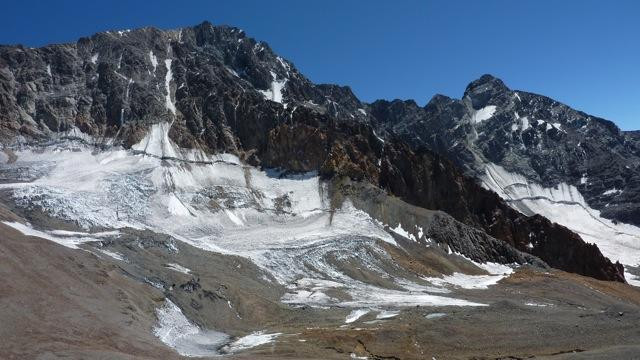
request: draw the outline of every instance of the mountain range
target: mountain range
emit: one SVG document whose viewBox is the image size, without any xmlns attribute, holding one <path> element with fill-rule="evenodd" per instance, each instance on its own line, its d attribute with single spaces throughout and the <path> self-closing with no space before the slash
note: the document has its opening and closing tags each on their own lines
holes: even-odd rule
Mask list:
<svg viewBox="0 0 640 360">
<path fill-rule="evenodd" d="M 620 130 L 613 122 L 591 116 L 546 97 L 508 88 L 502 80 L 487 74 L 470 83 L 459 100 L 436 94 L 423 108 L 411 100 L 361 102 L 348 87 L 310 82 L 294 65 L 237 28 L 206 23 L 177 30 L 142 29 L 99 33 L 74 43 L 32 48 L 0 46 L 0 138 L 4 149 L 0 171 L 0 216 L 7 236 L 5 253 L 21 259 L 19 274 L 39 273 L 39 266 L 70 266 L 59 258 L 66 256 L 96 274 L 107 274 L 99 287 L 92 283 L 83 288 L 87 297 L 113 291 L 125 304 L 98 302 L 88 309 L 79 296 L 71 302 L 91 316 L 103 316 L 123 306 L 126 320 L 147 332 L 128 335 L 129 350 L 105 344 L 105 356 L 149 356 L 173 349 L 183 356 L 267 356 L 269 343 L 275 356 L 314 357 L 424 358 L 426 349 L 406 343 L 408 334 L 434 344 L 429 357 L 460 358 L 562 354 L 577 341 L 581 351 L 598 353 L 616 344 L 607 354 L 635 354 L 636 331 L 623 342 L 611 341 L 633 326 L 637 311 L 640 300 L 640 135 Z M 501 336 L 500 318 L 528 318 L 519 331 L 542 328 L 539 338 L 529 341 L 515 337 L 494 347 L 484 346 L 475 332 L 482 323 L 493 325 L 491 333 Z M 429 325 L 439 317 L 438 326 L 474 337 L 469 346 L 456 347 L 431 337 Z M 20 237 L 52 240 L 64 255 L 33 257 L 33 245 Z M 40 288 L 19 289 L 8 281 L 12 303 L 33 301 Z M 559 337 L 557 330 L 585 311 L 594 317 L 581 323 L 587 336 L 572 328 Z M 33 340 L 25 333 L 6 354 L 24 356 Z M 65 289 L 84 275 L 68 271 L 54 279 Z M 53 341 L 42 349 L 61 356 L 65 350 Z M 456 313 L 475 318 L 467 327 L 457 321 Z M 87 324 L 69 319 L 69 327 L 86 330 Z M 51 319 L 44 317 L 33 323 L 51 328 Z M 87 347 L 75 346 L 73 356 L 86 355 Z M 418 313 L 426 307 L 444 308 L 444 312 Z M 18 315 L 3 314 L 15 324 L 23 321 Z M 14 278 L 18 264 L 6 270 Z M 62 343 L 78 342 L 71 334 Z M 597 328 L 608 336 L 596 339 Z"/>
</svg>

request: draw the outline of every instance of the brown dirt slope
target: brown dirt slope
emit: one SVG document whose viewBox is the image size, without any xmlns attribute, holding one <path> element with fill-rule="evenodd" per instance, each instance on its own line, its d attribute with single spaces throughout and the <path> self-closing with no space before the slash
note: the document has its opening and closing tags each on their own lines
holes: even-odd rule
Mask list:
<svg viewBox="0 0 640 360">
<path fill-rule="evenodd" d="M 162 344 L 151 332 L 155 321 L 154 308 L 163 301 L 163 295 L 151 287 L 137 282 L 124 276 L 117 266 L 105 263 L 89 252 L 71 249 L 34 237 L 27 237 L 0 223 L 0 359 L 25 359 L 80 358 L 103 359 L 159 358 L 166 359 L 178 358 L 177 354 Z"/>
</svg>

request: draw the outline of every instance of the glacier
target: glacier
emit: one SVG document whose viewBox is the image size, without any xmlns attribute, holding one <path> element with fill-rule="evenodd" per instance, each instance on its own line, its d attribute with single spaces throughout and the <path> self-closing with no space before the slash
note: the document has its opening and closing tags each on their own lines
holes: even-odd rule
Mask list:
<svg viewBox="0 0 640 360">
<path fill-rule="evenodd" d="M 74 248 L 108 239 L 116 239 L 125 228 L 148 230 L 164 234 L 202 250 L 249 259 L 285 289 L 280 301 L 291 306 L 308 306 L 324 309 L 328 307 L 350 309 L 357 314 L 375 312 L 387 319 L 400 308 L 418 306 L 487 306 L 487 304 L 456 298 L 451 288 L 481 289 L 496 283 L 511 272 L 491 264 L 475 264 L 488 271 L 489 275 L 466 276 L 459 273 L 443 278 L 420 278 L 403 271 L 385 250 L 385 246 L 399 246 L 390 231 L 413 241 L 417 240 L 400 226 L 391 229 L 353 206 L 348 199 L 336 206 L 329 201 L 328 186 L 315 172 L 287 176 L 277 169 L 260 169 L 247 165 L 231 154 L 206 155 L 203 151 L 180 149 L 168 136 L 172 124 L 166 122 L 153 125 L 143 139 L 128 150 L 115 146 L 99 151 L 82 137 L 64 140 L 42 147 L 23 146 L 14 150 L 16 159 L 11 163 L 6 156 L 0 159 L 0 171 L 13 174 L 18 169 L 33 169 L 0 186 L 1 190 L 10 192 L 17 205 L 26 209 L 38 209 L 53 218 L 76 224 L 83 231 L 39 230 L 28 224 L 5 223 L 27 235 L 40 237 Z M 155 334 L 183 355 L 200 356 L 218 353 L 222 344 L 229 344 L 230 339 L 222 332 L 201 329 L 189 322 L 175 305 L 168 301 L 158 311 L 159 324 Z M 393 286 L 375 285 L 344 271 L 343 267 L 355 263 L 360 264 L 372 275 Z M 272 335 L 256 333 L 254 337 L 229 345 L 229 349 L 241 350 L 250 344 L 270 340 Z M 98 248 L 98 252 L 118 261 L 128 261 L 121 254 Z M 189 275 L 190 270 L 176 263 L 166 263 L 166 268 Z"/>
<path fill-rule="evenodd" d="M 601 252 L 613 261 L 617 261 L 626 266 L 636 267 L 640 265 L 640 228 L 629 224 L 616 223 L 601 216 L 600 211 L 592 208 L 587 204 L 583 196 L 575 186 L 564 183 L 559 184 L 553 188 L 546 188 L 534 182 L 530 181 L 520 174 L 510 172 L 501 166 L 489 162 L 484 168 L 485 172 L 481 178 L 481 182 L 484 187 L 495 192 L 517 210 L 527 215 L 539 214 L 578 233 L 585 241 L 597 245 Z M 626 272 L 627 281 L 633 285 L 640 286 L 640 281 L 630 274 Z"/>
</svg>

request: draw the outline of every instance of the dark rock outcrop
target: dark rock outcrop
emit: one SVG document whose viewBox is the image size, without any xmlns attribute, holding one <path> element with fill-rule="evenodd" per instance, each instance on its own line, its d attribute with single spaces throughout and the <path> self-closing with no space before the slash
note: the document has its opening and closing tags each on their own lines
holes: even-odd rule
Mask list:
<svg viewBox="0 0 640 360">
<path fill-rule="evenodd" d="M 417 206 L 411 205 L 399 198 L 389 194 L 378 187 L 368 183 L 351 181 L 347 178 L 334 179 L 331 184 L 332 200 L 337 203 L 348 199 L 355 207 L 366 212 L 375 219 L 387 225 L 393 229 L 399 226 L 418 242 L 423 244 L 430 245 L 434 242 L 444 247 L 449 251 L 464 255 L 474 261 L 481 263 L 491 262 L 505 264 L 528 264 L 543 268 L 548 267 L 541 260 L 529 254 L 519 251 L 509 244 L 490 236 L 486 232 L 456 220 L 445 212 L 430 210 Z"/>
</svg>

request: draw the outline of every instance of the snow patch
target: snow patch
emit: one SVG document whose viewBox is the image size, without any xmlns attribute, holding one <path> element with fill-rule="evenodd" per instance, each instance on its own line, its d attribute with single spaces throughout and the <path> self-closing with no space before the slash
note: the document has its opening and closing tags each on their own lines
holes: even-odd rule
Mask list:
<svg viewBox="0 0 640 360">
<path fill-rule="evenodd" d="M 276 58 L 279 62 L 283 68 L 287 73 L 287 76 L 291 70 L 289 64 L 286 63 L 282 58 L 278 56 Z"/>
<path fill-rule="evenodd" d="M 496 284 L 506 276 L 500 275 L 469 275 L 461 273 L 454 273 L 454 274 L 445 276 L 441 278 L 433 277 L 424 279 L 435 285 L 442 286 L 451 286 L 466 289 L 486 289 L 490 286 Z"/>
<path fill-rule="evenodd" d="M 172 270 L 186 274 L 190 274 L 191 272 L 191 270 L 178 264 L 174 263 L 169 263 L 164 266 Z"/>
<path fill-rule="evenodd" d="M 414 235 L 406 231 L 402 228 L 402 224 L 398 223 L 398 225 L 394 228 L 390 228 L 390 230 L 399 235 L 408 239 L 415 241 L 417 241 L 417 240 Z"/>
<path fill-rule="evenodd" d="M 283 98 L 282 91 L 284 88 L 288 79 L 277 80 L 277 75 L 271 70 L 271 75 L 273 80 L 269 89 L 265 90 L 258 90 L 265 98 L 265 99 L 279 103 L 283 104 L 282 103 Z"/>
<path fill-rule="evenodd" d="M 502 264 L 490 262 L 482 263 L 476 262 L 462 254 L 457 252 L 453 252 L 447 244 L 447 250 L 448 254 L 459 256 L 472 263 L 476 266 L 486 271 L 490 275 L 470 275 L 456 272 L 450 275 L 446 275 L 442 277 L 429 277 L 424 279 L 437 286 L 445 286 L 456 287 L 466 289 L 487 289 L 489 286 L 497 284 L 499 281 L 513 273 L 513 269 L 509 266 Z"/>
<path fill-rule="evenodd" d="M 441 318 L 447 315 L 446 313 L 432 313 L 425 315 L 425 318 L 428 319 L 434 319 Z"/>
<path fill-rule="evenodd" d="M 263 331 L 259 331 L 237 339 L 224 348 L 228 352 L 233 353 L 273 342 L 281 333 L 275 333 L 267 334 Z"/>
<path fill-rule="evenodd" d="M 526 306 L 537 307 L 545 307 L 550 306 L 550 304 L 540 303 L 530 302 L 525 303 Z"/>
<path fill-rule="evenodd" d="M 149 53 L 149 58 L 151 63 L 153 67 L 153 71 L 154 77 L 157 68 L 158 62 L 157 58 L 154 54 L 152 50 L 150 50 Z"/>
<path fill-rule="evenodd" d="M 165 103 L 166 108 L 174 115 L 176 114 L 176 108 L 174 103 L 171 98 L 171 91 L 170 84 L 173 79 L 173 75 L 171 67 L 172 59 L 165 59 L 165 65 L 167 71 L 165 77 L 165 88 L 166 92 Z"/>
<path fill-rule="evenodd" d="M 488 105 L 490 106 L 485 106 L 484 108 L 477 110 L 476 110 L 472 113 L 471 122 L 475 124 L 481 123 L 481 122 L 489 119 L 493 117 L 496 111 L 497 107 L 494 105 Z"/>
<path fill-rule="evenodd" d="M 640 276 L 634 275 L 630 273 L 627 271 L 625 271 L 625 278 L 628 284 L 633 286 L 640 287 Z"/>
<path fill-rule="evenodd" d="M 398 311 L 381 311 L 376 315 L 376 319 L 382 319 L 380 320 L 389 319 L 395 317 L 401 313 Z"/>
<path fill-rule="evenodd" d="M 616 195 L 622 193 L 622 190 L 616 189 L 615 188 L 606 191 L 601 194 L 605 196 Z"/>
<path fill-rule="evenodd" d="M 528 117 L 523 117 L 520 119 L 521 123 L 521 128 L 523 132 L 530 128 L 531 128 Z"/>
<path fill-rule="evenodd" d="M 350 314 L 346 316 L 345 323 L 352 323 L 356 321 L 363 316 L 370 312 L 370 310 L 366 309 L 356 309 L 358 310 L 353 310 Z"/>
<path fill-rule="evenodd" d="M 164 306 L 156 310 L 158 322 L 153 331 L 156 336 L 165 344 L 174 349 L 182 356 L 197 357 L 215 356 L 220 354 L 218 349 L 228 342 L 230 339 L 229 335 L 221 332 L 203 330 L 189 321 L 178 306 L 166 298 Z"/>
<path fill-rule="evenodd" d="M 88 233 L 76 231 L 58 230 L 50 230 L 52 231 L 47 231 L 47 233 L 58 236 L 68 236 L 66 237 L 75 236 L 101 238 L 120 236 L 120 232 L 116 230 L 114 231 L 108 231 L 93 233 Z"/>
<path fill-rule="evenodd" d="M 126 262 L 126 261 L 123 255 L 117 252 L 113 252 L 105 249 L 99 249 L 100 252 L 114 259 L 121 261 Z"/>
<path fill-rule="evenodd" d="M 523 132 L 530 128 L 532 126 L 530 126 L 528 117 L 520 117 L 518 113 L 517 112 L 514 114 L 516 119 L 514 122 L 511 127 L 512 132 L 514 132 L 518 130 L 519 129 Z"/>
<path fill-rule="evenodd" d="M 240 77 L 238 73 L 233 69 L 229 67 L 225 67 L 227 71 L 228 71 L 234 76 L 239 78 Z"/>
<path fill-rule="evenodd" d="M 124 103 L 120 113 L 120 125 L 124 124 L 124 113 L 125 109 L 124 106 L 127 105 L 128 107 L 128 102 L 130 87 L 133 82 L 134 82 L 132 78 L 129 78 L 127 82 L 127 84 L 125 92 Z"/>
<path fill-rule="evenodd" d="M 22 233 L 23 235 L 37 237 L 52 241 L 59 244 L 69 248 L 77 249 L 80 244 L 94 241 L 98 241 L 96 238 L 88 236 L 63 236 L 55 235 L 50 232 L 46 232 L 34 229 L 31 225 L 27 224 L 23 224 L 18 222 L 13 222 L 3 221 L 2 223 Z"/>
<path fill-rule="evenodd" d="M 414 285 L 407 291 L 385 289 L 369 286 L 349 292 L 352 297 L 358 300 L 347 301 L 340 303 L 341 306 L 354 307 L 363 306 L 374 307 L 383 306 L 396 307 L 429 306 L 487 306 L 486 304 L 471 302 L 466 300 L 430 294 L 429 292 L 440 291 L 442 293 L 443 289 L 431 288 L 423 286 Z"/>
<path fill-rule="evenodd" d="M 168 134 L 171 126 L 171 124 L 166 122 L 155 124 L 153 124 L 150 130 L 140 142 L 130 147 L 134 150 L 143 152 L 148 155 L 156 156 L 160 158 L 177 158 L 178 154 L 177 155 L 176 147 L 170 139 Z"/>
<path fill-rule="evenodd" d="M 555 129 L 559 131 L 565 132 L 566 131 L 562 130 L 562 124 L 558 123 L 547 123 L 546 122 L 547 126 L 545 130 L 548 131 L 552 129 Z M 538 124 L 540 124 L 540 121 L 542 120 L 538 120 Z M 542 124 L 546 123 L 544 121 L 543 120 Z"/>
</svg>

